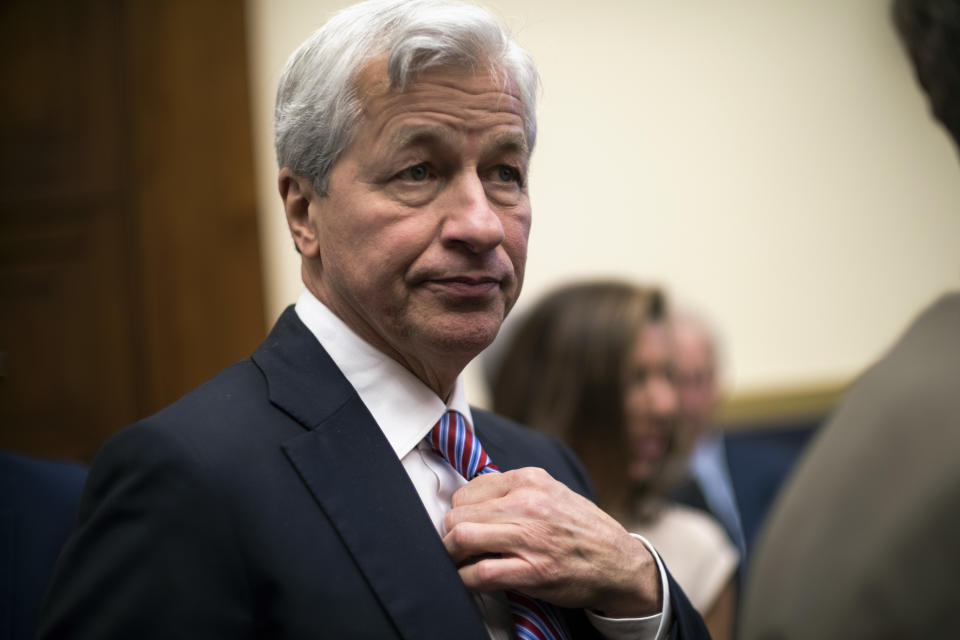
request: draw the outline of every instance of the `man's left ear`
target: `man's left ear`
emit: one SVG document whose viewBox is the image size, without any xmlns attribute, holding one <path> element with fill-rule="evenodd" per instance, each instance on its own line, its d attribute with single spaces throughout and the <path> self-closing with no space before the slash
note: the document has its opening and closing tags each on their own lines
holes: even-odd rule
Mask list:
<svg viewBox="0 0 960 640">
<path fill-rule="evenodd" d="M 310 202 L 317 197 L 311 182 L 307 179 L 295 173 L 289 167 L 285 167 L 280 170 L 278 177 L 278 188 L 284 207 L 289 230 L 299 253 L 306 257 L 317 257 L 319 253 L 319 245 L 316 230 L 310 221 L 309 210 Z"/>
</svg>

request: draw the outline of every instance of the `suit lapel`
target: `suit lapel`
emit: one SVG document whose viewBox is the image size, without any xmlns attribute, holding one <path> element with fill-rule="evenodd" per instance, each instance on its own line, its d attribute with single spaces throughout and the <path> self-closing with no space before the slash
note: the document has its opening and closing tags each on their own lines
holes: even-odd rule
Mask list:
<svg viewBox="0 0 960 640">
<path fill-rule="evenodd" d="M 484 625 L 473 603 L 399 460 L 365 406 L 319 344 L 289 308 L 278 322 L 274 331 L 254 357 L 268 379 L 271 401 L 303 424 L 308 430 L 282 445 L 285 453 L 336 530 L 402 637 L 434 637 L 441 628 L 447 637 L 487 639 Z"/>
<path fill-rule="evenodd" d="M 502 471 L 512 470 L 529 465 L 529 459 L 521 455 L 516 446 L 512 448 L 504 445 L 489 428 L 483 413 L 473 410 L 475 432 L 485 451 L 496 466 Z"/>
</svg>

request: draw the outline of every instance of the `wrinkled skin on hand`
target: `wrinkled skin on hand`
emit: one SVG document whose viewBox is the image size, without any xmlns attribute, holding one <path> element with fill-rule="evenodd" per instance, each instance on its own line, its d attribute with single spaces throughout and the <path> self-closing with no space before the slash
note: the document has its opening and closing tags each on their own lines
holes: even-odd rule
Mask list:
<svg viewBox="0 0 960 640">
<path fill-rule="evenodd" d="M 545 470 L 530 467 L 506 472 L 480 475 L 458 490 L 452 497 L 452 508 L 445 517 L 444 545 L 459 568 L 460 575 L 467 587 L 479 591 L 506 589 L 515 590 L 562 607 L 591 609 L 612 618 L 644 617 L 661 611 L 661 585 L 656 562 L 643 543 L 632 536 L 617 522 L 593 503 L 554 479 Z"/>
</svg>

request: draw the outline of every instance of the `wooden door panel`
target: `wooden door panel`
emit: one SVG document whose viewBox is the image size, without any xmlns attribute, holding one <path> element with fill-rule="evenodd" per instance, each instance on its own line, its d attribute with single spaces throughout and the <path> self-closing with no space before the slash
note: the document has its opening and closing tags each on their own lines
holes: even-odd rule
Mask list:
<svg viewBox="0 0 960 640">
<path fill-rule="evenodd" d="M 0 447 L 43 456 L 88 460 L 104 439 L 123 425 L 160 408 L 233 361 L 249 354 L 265 333 L 256 221 L 242 2 L 219 0 L 8 0 L 0 4 Z"/>
</svg>

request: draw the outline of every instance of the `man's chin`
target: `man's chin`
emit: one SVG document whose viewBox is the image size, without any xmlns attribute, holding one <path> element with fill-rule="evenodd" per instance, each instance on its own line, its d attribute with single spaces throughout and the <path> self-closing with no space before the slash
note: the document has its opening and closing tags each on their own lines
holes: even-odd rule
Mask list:
<svg viewBox="0 0 960 640">
<path fill-rule="evenodd" d="M 446 313 L 438 317 L 425 328 L 424 335 L 436 348 L 454 353 L 477 355 L 494 341 L 502 322 L 502 313 L 495 313 L 486 311 L 477 313 Z"/>
</svg>

